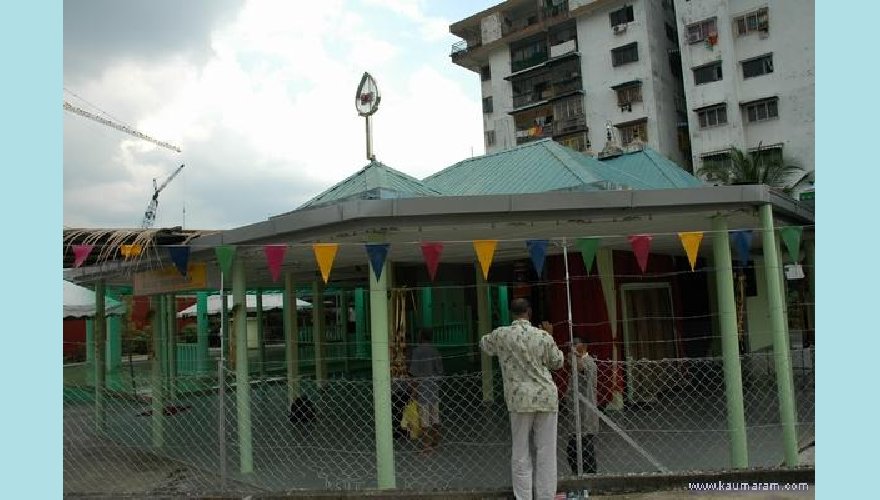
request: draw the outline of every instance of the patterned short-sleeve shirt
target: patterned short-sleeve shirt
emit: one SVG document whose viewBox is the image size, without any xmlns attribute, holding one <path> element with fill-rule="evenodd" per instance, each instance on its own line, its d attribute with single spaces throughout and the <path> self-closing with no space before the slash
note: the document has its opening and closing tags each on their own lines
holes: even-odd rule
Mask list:
<svg viewBox="0 0 880 500">
<path fill-rule="evenodd" d="M 498 356 L 504 384 L 505 401 L 510 412 L 553 412 L 558 411 L 557 387 L 553 381 L 549 370 L 559 369 L 563 364 L 563 355 L 553 339 L 548 333 L 531 325 L 528 320 L 514 320 L 510 326 L 500 327 L 480 339 L 480 347 L 486 354 Z"/>
</svg>

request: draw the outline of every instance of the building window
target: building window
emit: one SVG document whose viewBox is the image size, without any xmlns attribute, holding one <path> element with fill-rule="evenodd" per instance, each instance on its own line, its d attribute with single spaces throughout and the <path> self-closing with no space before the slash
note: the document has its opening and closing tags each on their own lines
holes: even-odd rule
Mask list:
<svg viewBox="0 0 880 500">
<path fill-rule="evenodd" d="M 580 152 L 584 152 L 590 148 L 591 146 L 586 132 L 573 135 L 558 139 L 558 141 L 561 145 Z"/>
<path fill-rule="evenodd" d="M 722 151 L 718 152 L 708 153 L 701 155 L 702 164 L 705 166 L 710 165 L 716 165 L 727 168 L 731 166 L 731 157 L 729 151 Z"/>
<path fill-rule="evenodd" d="M 615 67 L 625 64 L 638 61 L 638 51 L 637 42 L 633 42 L 633 43 L 620 47 L 612 49 L 612 65 Z"/>
<path fill-rule="evenodd" d="M 625 6 L 620 9 L 613 11 L 609 14 L 611 26 L 615 26 L 631 22 L 634 20 L 633 7 L 631 6 Z"/>
<path fill-rule="evenodd" d="M 637 122 L 629 122 L 631 123 L 616 125 L 619 131 L 621 143 L 624 147 L 630 144 L 635 140 L 639 140 L 646 143 L 648 139 L 647 135 L 646 120 L 644 119 Z"/>
<path fill-rule="evenodd" d="M 481 81 L 487 81 L 491 80 L 491 71 L 490 66 L 487 65 L 480 68 Z"/>
<path fill-rule="evenodd" d="M 727 124 L 726 104 L 722 104 L 704 108 L 697 111 L 700 128 L 707 128 Z"/>
<path fill-rule="evenodd" d="M 637 83 L 628 84 L 621 87 L 617 87 L 616 90 L 618 106 L 623 107 L 628 107 L 635 102 L 642 102 L 641 82 L 635 82 Z"/>
<path fill-rule="evenodd" d="M 755 32 L 766 33 L 769 31 L 769 23 L 768 8 L 765 7 L 735 18 L 734 22 L 736 29 L 737 36 L 745 36 Z"/>
<path fill-rule="evenodd" d="M 676 30 L 673 26 L 668 23 L 665 23 L 665 27 L 667 39 L 671 42 L 678 44 L 678 35 Z"/>
<path fill-rule="evenodd" d="M 758 160 L 767 163 L 783 163 L 783 156 L 782 145 L 772 145 L 774 146 L 769 146 L 757 148 L 750 148 L 749 153 L 756 153 Z"/>
<path fill-rule="evenodd" d="M 485 135 L 486 147 L 491 147 L 495 146 L 496 139 L 495 130 L 485 131 Z"/>
<path fill-rule="evenodd" d="M 773 72 L 773 67 L 772 54 L 768 54 L 742 62 L 743 78 L 749 78 L 764 75 Z"/>
<path fill-rule="evenodd" d="M 693 68 L 694 80 L 695 85 L 698 85 L 722 80 L 722 66 L 720 61 L 695 68 Z"/>
<path fill-rule="evenodd" d="M 483 99 L 482 104 L 483 112 L 486 113 L 492 113 L 493 111 L 493 100 L 492 96 L 490 96 Z"/>
<path fill-rule="evenodd" d="M 548 50 L 546 42 L 543 38 L 541 39 L 526 43 L 520 46 L 511 48 L 511 71 L 516 72 L 544 62 L 548 57 Z"/>
<path fill-rule="evenodd" d="M 687 26 L 687 35 L 688 43 L 692 44 L 704 41 L 711 41 L 710 37 L 714 37 L 717 41 L 717 35 L 716 18 L 712 17 L 703 21 L 691 24 Z"/>
<path fill-rule="evenodd" d="M 749 103 L 743 105 L 748 122 L 759 122 L 778 118 L 778 98 L 771 98 Z"/>
</svg>

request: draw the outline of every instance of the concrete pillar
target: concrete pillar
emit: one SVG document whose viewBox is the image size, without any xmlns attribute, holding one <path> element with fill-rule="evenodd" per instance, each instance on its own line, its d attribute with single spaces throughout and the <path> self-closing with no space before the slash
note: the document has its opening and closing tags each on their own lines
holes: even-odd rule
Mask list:
<svg viewBox="0 0 880 500">
<path fill-rule="evenodd" d="M 508 325 L 511 323 L 510 314 L 510 303 L 508 290 L 508 286 L 504 285 L 500 285 L 498 288 L 499 318 L 501 325 Z"/>
<path fill-rule="evenodd" d="M 390 333 L 389 323 L 388 276 L 390 266 L 386 265 L 377 281 L 373 270 L 368 270 L 370 286 L 371 337 L 372 355 L 372 372 L 374 403 L 374 411 L 377 465 L 377 482 L 380 489 L 396 488 L 394 460 L 391 407 L 391 390 L 389 337 Z"/>
<path fill-rule="evenodd" d="M 99 280 L 96 285 L 95 292 L 96 308 L 95 312 L 94 343 L 95 392 L 95 414 L 97 430 L 100 432 L 104 430 L 106 424 L 105 405 L 105 385 L 106 365 L 105 361 L 106 337 L 105 292 L 105 284 L 103 280 Z"/>
<path fill-rule="evenodd" d="M 244 474 L 253 473 L 253 456 L 251 426 L 250 389 L 247 335 L 246 280 L 244 262 L 240 257 L 236 257 L 233 266 L 232 284 L 235 345 L 236 397 L 236 404 L 238 427 L 240 472 Z"/>
<path fill-rule="evenodd" d="M 107 317 L 107 345 L 106 354 L 107 386 L 117 389 L 121 388 L 120 372 L 121 364 L 121 333 L 122 317 L 118 314 Z M 110 291 L 107 295 L 113 299 L 121 301 L 121 295 L 115 291 Z"/>
<path fill-rule="evenodd" d="M 723 216 L 714 217 L 712 224 L 713 236 L 713 252 L 718 302 L 719 322 L 722 341 L 723 365 L 725 383 L 731 464 L 735 468 L 748 468 L 748 455 L 742 386 L 742 375 L 740 363 L 733 271 L 727 222 Z"/>
<path fill-rule="evenodd" d="M 324 286 L 322 278 L 318 276 L 313 283 L 312 325 L 314 348 L 315 376 L 317 387 L 323 388 L 327 378 L 327 373 L 324 330 L 325 326 L 324 315 Z"/>
<path fill-rule="evenodd" d="M 94 336 L 94 321 L 92 317 L 85 319 L 86 338 L 85 342 L 86 360 L 86 375 L 85 379 L 87 385 L 93 385 L 94 383 L 95 372 L 94 363 L 94 351 L 95 347 Z"/>
<path fill-rule="evenodd" d="M 176 297 L 173 293 L 166 296 L 166 308 L 165 317 L 166 323 L 165 338 L 167 350 L 167 386 L 168 396 L 172 402 L 177 399 L 177 346 Z"/>
<path fill-rule="evenodd" d="M 773 346 L 779 403 L 780 419 L 782 425 L 785 462 L 788 467 L 797 466 L 799 462 L 797 445 L 796 420 L 793 381 L 786 320 L 784 310 L 785 302 L 782 290 L 781 273 L 772 209 L 770 203 L 760 206 L 760 215 L 762 227 L 762 242 L 766 271 L 767 290 L 773 339 Z"/>
<path fill-rule="evenodd" d="M 477 308 L 478 319 L 477 338 L 482 337 L 492 331 L 490 311 L 490 290 L 484 278 L 481 270 L 479 264 L 475 264 L 476 282 Z M 484 402 L 492 402 L 494 398 L 493 389 L 493 367 L 491 357 L 481 351 L 482 392 Z"/>
<path fill-rule="evenodd" d="M 202 374 L 206 373 L 209 369 L 209 331 L 208 308 L 208 296 L 207 292 L 198 292 L 196 305 L 197 315 L 197 373 Z"/>
<path fill-rule="evenodd" d="M 288 270 L 285 274 L 283 302 L 283 321 L 285 341 L 285 353 L 288 394 L 288 405 L 300 396 L 299 352 L 298 350 L 299 336 L 297 316 L 297 304 L 296 291 L 292 272 Z"/>
<path fill-rule="evenodd" d="M 256 333 L 257 339 L 257 358 L 259 375 L 261 379 L 265 378 L 265 357 L 264 334 L 264 320 L 262 300 L 263 290 L 257 287 L 256 292 L 256 315 L 257 329 Z"/>
</svg>

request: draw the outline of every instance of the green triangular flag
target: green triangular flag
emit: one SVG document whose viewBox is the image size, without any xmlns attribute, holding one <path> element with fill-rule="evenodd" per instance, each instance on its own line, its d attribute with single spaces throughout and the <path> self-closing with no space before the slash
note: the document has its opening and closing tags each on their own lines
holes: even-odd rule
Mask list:
<svg viewBox="0 0 880 500">
<path fill-rule="evenodd" d="M 582 256 L 587 274 L 588 276 L 591 269 L 595 258 L 596 252 L 601 242 L 601 238 L 577 238 L 575 244 Z"/>
<path fill-rule="evenodd" d="M 231 267 L 236 248 L 230 245 L 222 245 L 215 248 L 215 253 L 222 273 L 227 275 L 231 272 Z"/>
<path fill-rule="evenodd" d="M 798 263 L 800 259 L 800 243 L 802 232 L 802 227 L 785 227 L 780 230 L 781 237 L 787 248 L 789 255 L 793 260 L 794 265 Z"/>
</svg>

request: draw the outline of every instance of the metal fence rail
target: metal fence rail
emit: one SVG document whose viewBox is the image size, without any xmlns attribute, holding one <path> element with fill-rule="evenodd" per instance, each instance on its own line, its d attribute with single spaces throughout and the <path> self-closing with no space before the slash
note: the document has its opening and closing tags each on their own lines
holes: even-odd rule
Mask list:
<svg viewBox="0 0 880 500">
<path fill-rule="evenodd" d="M 103 419 L 97 417 L 94 388 L 78 385 L 64 386 L 64 492 L 171 494 L 210 492 L 285 491 L 295 489 L 363 489 L 376 487 L 376 452 L 372 381 L 366 380 L 329 379 L 319 385 L 308 377 L 299 380 L 301 395 L 310 402 L 292 421 L 286 380 L 282 377 L 255 379 L 249 385 L 254 472 L 241 474 L 234 370 L 223 374 L 185 375 L 174 381 L 175 393 L 164 391 L 163 407 L 153 406 L 149 377 L 130 381 L 139 391 L 121 389 L 104 394 Z M 615 364 L 598 360 L 598 401 L 603 414 L 595 441 L 599 474 L 620 474 L 666 470 L 673 472 L 718 470 L 730 467 L 724 382 L 721 358 L 685 358 L 668 360 L 617 362 L 618 375 L 623 374 L 623 406 L 616 408 L 609 404 Z M 499 374 L 496 370 L 493 402 L 484 402 L 481 372 L 439 376 L 441 422 L 438 447 L 429 452 L 400 425 L 403 408 L 410 398 L 411 380 L 393 380 L 394 467 L 398 489 L 468 489 L 510 486 L 510 428 Z M 743 390 L 750 467 L 774 468 L 783 464 L 783 448 L 772 354 L 754 353 L 742 356 Z M 814 373 L 812 362 L 794 362 L 799 442 L 812 442 L 814 425 Z M 559 413 L 558 468 L 560 476 L 573 476 L 566 459 L 566 444 L 574 426 L 574 414 L 564 406 Z M 811 351 L 793 351 L 793 358 L 811 359 Z"/>
</svg>

